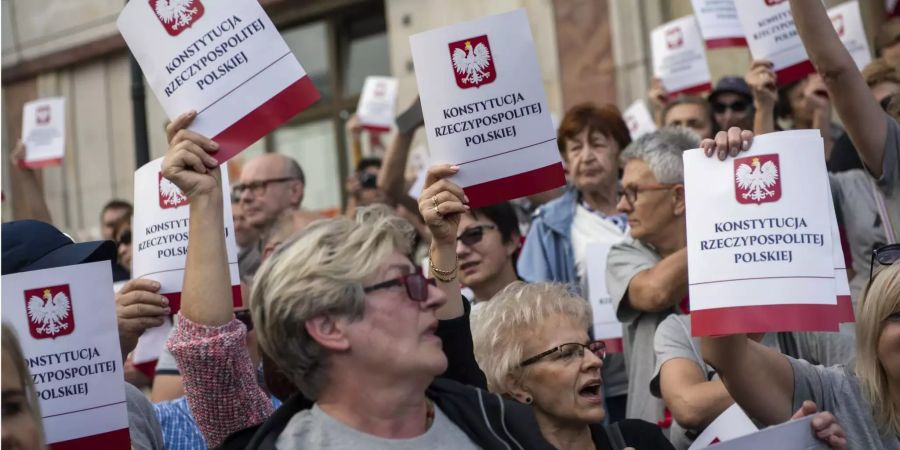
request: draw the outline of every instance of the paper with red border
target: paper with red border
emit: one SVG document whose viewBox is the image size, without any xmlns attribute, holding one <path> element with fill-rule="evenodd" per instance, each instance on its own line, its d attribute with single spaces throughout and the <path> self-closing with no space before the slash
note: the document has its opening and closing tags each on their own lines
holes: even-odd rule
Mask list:
<svg viewBox="0 0 900 450">
<path fill-rule="evenodd" d="M 319 93 L 257 0 L 232 0 L 226 1 L 192 0 L 203 5 L 203 14 L 192 18 L 189 26 L 173 37 L 148 1 L 132 1 L 127 3 L 117 20 L 118 29 L 140 65 L 148 83 L 170 119 L 192 110 L 199 112 L 190 129 L 215 140 L 222 147 L 214 156 L 221 162 L 229 159 L 319 99 Z"/>
<path fill-rule="evenodd" d="M 624 349 L 622 324 L 616 316 L 612 300 L 607 288 L 606 279 L 607 257 L 613 243 L 601 242 L 590 242 L 585 251 L 586 260 L 587 288 L 588 298 L 593 314 L 593 335 L 595 339 L 605 340 L 608 353 L 621 353 Z"/>
<path fill-rule="evenodd" d="M 162 157 L 144 165 L 134 173 L 134 212 L 132 230 L 132 277 L 151 279 L 161 283 L 160 294 L 168 298 L 173 315 L 179 310 L 188 242 L 189 205 L 180 190 L 168 181 L 159 177 Z M 231 207 L 227 166 L 222 164 L 221 169 L 226 247 L 234 306 L 242 305 L 236 245 Z M 163 207 L 168 203 L 179 205 L 174 207 Z"/>
<path fill-rule="evenodd" d="M 651 33 L 651 41 L 654 76 L 660 79 L 670 98 L 682 94 L 695 94 L 711 90 L 711 77 L 706 57 L 706 51 L 696 19 L 692 14 L 666 23 L 654 29 Z"/>
<path fill-rule="evenodd" d="M 692 0 L 691 3 L 707 48 L 710 49 L 732 47 L 747 47 L 747 42 L 737 15 L 737 11 L 735 7 L 735 0 Z"/>
<path fill-rule="evenodd" d="M 840 39 L 850 54 L 860 71 L 872 61 L 872 55 L 869 46 L 858 2 L 854 0 L 843 3 L 827 10 L 828 15 Z"/>
<path fill-rule="evenodd" d="M 687 243 L 692 325 L 692 333 L 696 336 L 778 331 L 836 331 L 843 318 L 837 303 L 832 241 L 831 199 L 826 188 L 810 189 L 827 183 L 821 137 L 815 129 L 766 134 L 756 137 L 750 150 L 740 154 L 739 159 L 752 159 L 748 167 L 736 168 L 733 159 L 722 162 L 715 158 L 707 158 L 700 149 L 684 152 Z M 773 160 L 770 155 L 777 155 L 777 178 L 772 179 L 772 166 L 760 162 Z M 747 182 L 757 176 L 753 189 L 741 190 L 740 185 Z M 766 192 L 774 192 L 775 182 L 779 188 L 779 198 L 774 200 Z M 742 203 L 737 200 L 746 196 L 756 202 Z"/>
<path fill-rule="evenodd" d="M 392 77 L 370 76 L 365 80 L 356 113 L 361 126 L 369 130 L 379 132 L 386 132 L 390 130 L 394 122 L 398 88 L 398 80 Z"/>
<path fill-rule="evenodd" d="M 29 168 L 39 168 L 61 164 L 65 151 L 65 132 L 66 126 L 64 97 L 52 97 L 27 102 L 24 106 L 22 120 L 22 140 L 25 146 L 25 158 L 19 165 Z"/>
<path fill-rule="evenodd" d="M 92 448 L 119 450 L 130 449 L 130 442 L 123 373 L 110 265 L 108 261 L 4 275 L 2 279 L 3 321 L 15 329 L 39 399 L 45 437 L 52 450 L 78 450 Z M 24 292 L 50 286 L 67 286 L 68 299 L 73 326 L 69 333 L 62 333 L 52 338 L 34 339 L 29 332 L 29 313 L 23 296 Z M 59 299 L 53 299 L 55 304 L 43 303 L 48 310 L 61 304 Z"/>
<path fill-rule="evenodd" d="M 742 0 L 734 2 L 738 12 L 738 16 L 753 59 L 758 60 L 768 60 L 773 63 L 778 85 L 782 86 L 803 78 L 815 72 L 794 25 L 788 1 L 756 0 Z"/>
<path fill-rule="evenodd" d="M 814 433 L 811 422 L 816 415 L 811 415 L 800 419 L 792 420 L 776 425 L 742 436 L 727 440 L 723 440 L 710 448 L 717 450 L 758 450 L 762 449 L 793 450 L 825 450 L 829 447 L 818 439 Z"/>
<path fill-rule="evenodd" d="M 527 15 L 523 9 L 412 35 L 410 41 L 420 95 L 427 138 L 432 162 L 457 164 L 462 170 L 451 179 L 463 188 L 474 208 L 541 192 L 561 186 L 566 182 L 556 143 L 556 135 L 551 119 Z"/>
</svg>

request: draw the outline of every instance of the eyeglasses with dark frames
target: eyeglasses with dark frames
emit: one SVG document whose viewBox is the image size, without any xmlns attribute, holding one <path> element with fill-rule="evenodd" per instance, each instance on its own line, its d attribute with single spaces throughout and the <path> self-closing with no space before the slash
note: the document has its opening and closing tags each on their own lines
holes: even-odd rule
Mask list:
<svg viewBox="0 0 900 450">
<path fill-rule="evenodd" d="M 414 273 L 405 275 L 370 286 L 364 287 L 363 292 L 368 293 L 377 290 L 400 286 L 404 286 L 410 299 L 417 302 L 424 302 L 428 297 L 428 289 L 429 285 L 435 285 L 435 280 L 426 278 L 421 273 Z"/>
<path fill-rule="evenodd" d="M 235 318 L 241 322 L 245 325 L 248 332 L 252 330 L 254 327 L 250 310 L 239 310 L 234 312 Z"/>
<path fill-rule="evenodd" d="M 242 195 L 244 191 L 249 190 L 255 196 L 263 195 L 266 191 L 269 184 L 276 183 L 286 182 L 294 180 L 300 180 L 296 177 L 283 177 L 281 178 L 276 178 L 272 179 L 255 181 L 248 183 L 234 185 L 232 189 L 232 195 L 238 198 Z"/>
<path fill-rule="evenodd" d="M 871 284 L 874 272 L 874 267 L 876 262 L 880 265 L 889 266 L 900 260 L 900 243 L 896 243 L 883 246 L 873 250 L 870 263 L 870 272 L 869 281 Z"/>
<path fill-rule="evenodd" d="M 484 235 L 485 230 L 492 230 L 497 228 L 495 225 L 487 224 L 475 226 L 467 229 L 457 237 L 457 240 L 470 247 L 480 242 Z"/>
<path fill-rule="evenodd" d="M 640 192 L 650 191 L 667 190 L 680 186 L 682 184 L 660 183 L 652 183 L 640 186 L 632 185 L 624 187 L 619 187 L 617 193 L 620 199 L 623 195 L 631 207 L 634 207 Z"/>
<path fill-rule="evenodd" d="M 119 237 L 116 242 L 117 246 L 124 245 L 130 245 L 132 242 L 132 234 L 131 230 L 124 230 Z"/>
<path fill-rule="evenodd" d="M 536 363 L 545 358 L 555 353 L 559 354 L 558 359 L 568 359 L 574 357 L 583 358 L 585 349 L 593 353 L 602 360 L 606 355 L 606 345 L 604 341 L 600 340 L 594 340 L 586 344 L 580 343 L 565 343 L 523 360 L 519 366 L 524 367 Z"/>
</svg>

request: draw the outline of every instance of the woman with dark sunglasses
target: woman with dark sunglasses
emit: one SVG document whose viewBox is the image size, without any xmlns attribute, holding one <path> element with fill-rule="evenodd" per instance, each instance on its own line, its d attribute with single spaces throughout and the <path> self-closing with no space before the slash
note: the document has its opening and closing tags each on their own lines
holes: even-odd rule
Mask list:
<svg viewBox="0 0 900 450">
<path fill-rule="evenodd" d="M 473 210 L 460 216 L 459 231 L 456 240 L 456 251 L 459 267 L 459 277 L 461 284 L 471 289 L 474 294 L 473 302 L 473 311 L 478 310 L 484 302 L 489 300 L 509 284 L 518 280 L 515 265 L 521 241 L 516 213 L 511 204 L 505 202 Z"/>
</svg>

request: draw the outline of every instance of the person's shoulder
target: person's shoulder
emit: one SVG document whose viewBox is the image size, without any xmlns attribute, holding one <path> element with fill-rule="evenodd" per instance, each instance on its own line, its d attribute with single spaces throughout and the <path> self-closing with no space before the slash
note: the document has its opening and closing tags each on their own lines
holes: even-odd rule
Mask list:
<svg viewBox="0 0 900 450">
<path fill-rule="evenodd" d="M 610 249 L 609 254 L 611 259 L 620 258 L 636 258 L 657 261 L 659 258 L 655 251 L 645 244 L 629 236 L 625 236 L 622 240 L 612 245 Z"/>
<path fill-rule="evenodd" d="M 661 321 L 657 327 L 656 335 L 659 336 L 667 341 L 676 340 L 691 340 L 690 332 L 691 328 L 690 315 L 675 314 L 671 314 Z"/>
</svg>

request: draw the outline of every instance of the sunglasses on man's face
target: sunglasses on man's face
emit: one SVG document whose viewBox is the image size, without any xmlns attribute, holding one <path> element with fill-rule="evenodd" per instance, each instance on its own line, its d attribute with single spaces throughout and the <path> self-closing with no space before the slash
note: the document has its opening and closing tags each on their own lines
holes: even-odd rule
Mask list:
<svg viewBox="0 0 900 450">
<path fill-rule="evenodd" d="M 120 236 L 117 241 L 117 245 L 130 245 L 132 242 L 132 234 L 131 230 L 125 230 Z"/>
<path fill-rule="evenodd" d="M 747 110 L 749 106 L 749 103 L 744 101 L 738 101 L 730 103 L 716 102 L 711 104 L 714 113 L 721 114 L 729 109 L 737 113 L 741 113 Z"/>
<path fill-rule="evenodd" d="M 879 247 L 872 252 L 869 281 L 871 282 L 874 274 L 874 267 L 876 262 L 880 265 L 889 266 L 900 260 L 900 242 Z"/>
<path fill-rule="evenodd" d="M 485 224 L 476 226 L 467 229 L 457 237 L 457 240 L 470 247 L 480 242 L 484 235 L 485 230 L 491 230 L 496 228 L 496 225 Z"/>
</svg>

